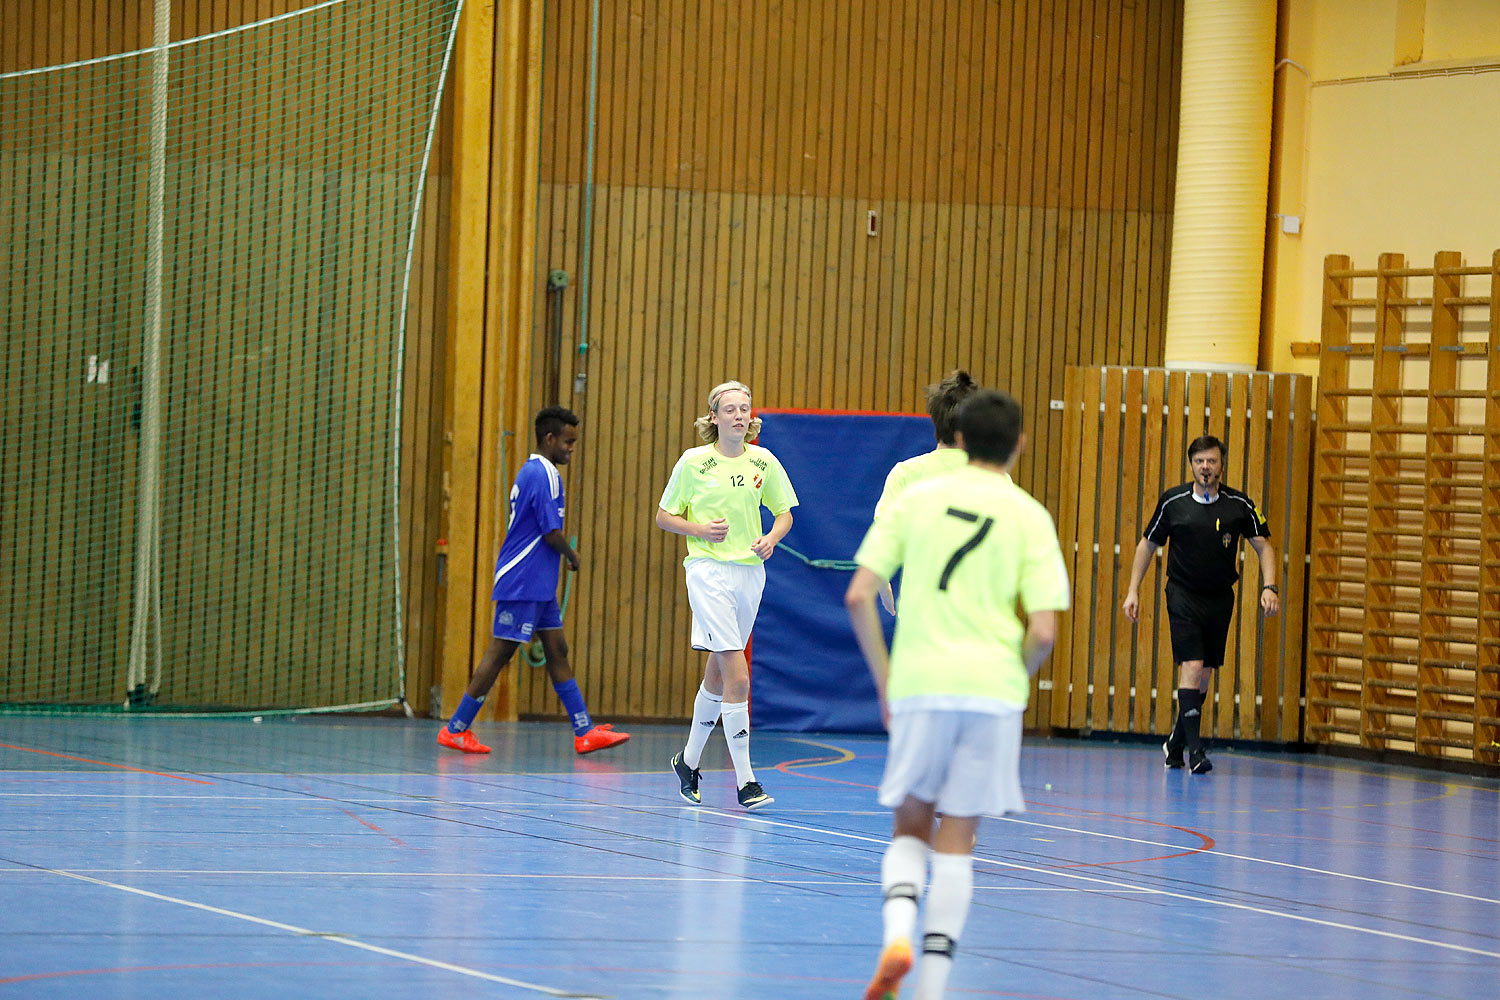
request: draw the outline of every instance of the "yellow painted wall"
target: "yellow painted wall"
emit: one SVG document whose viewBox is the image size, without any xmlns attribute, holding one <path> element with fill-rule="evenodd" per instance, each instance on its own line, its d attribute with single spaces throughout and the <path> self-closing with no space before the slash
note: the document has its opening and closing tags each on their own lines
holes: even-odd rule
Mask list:
<svg viewBox="0 0 1500 1000">
<path fill-rule="evenodd" d="M 1470 263 L 1486 263 L 1500 243 L 1500 200 L 1494 192 L 1495 163 L 1500 161 L 1500 56 L 1500 2 L 1484 0 L 1283 0 L 1279 56 L 1299 63 L 1278 67 L 1278 146 L 1274 151 L 1272 212 L 1299 217 L 1301 232 L 1289 236 L 1273 217 L 1262 365 L 1277 370 L 1316 373 L 1316 361 L 1292 359 L 1292 342 L 1319 340 L 1321 272 L 1324 255 L 1347 252 L 1358 266 L 1373 266 L 1379 252 L 1403 252 L 1414 266 L 1427 265 L 1438 250 L 1458 250 Z M 1420 37 L 1401 36 L 1398 25 L 1414 11 L 1419 16 Z M 1395 70 L 1400 51 L 1421 56 Z"/>
<path fill-rule="evenodd" d="M 1426 0 L 1423 62 L 1500 58 L 1500 4 L 1493 0 Z"/>
</svg>

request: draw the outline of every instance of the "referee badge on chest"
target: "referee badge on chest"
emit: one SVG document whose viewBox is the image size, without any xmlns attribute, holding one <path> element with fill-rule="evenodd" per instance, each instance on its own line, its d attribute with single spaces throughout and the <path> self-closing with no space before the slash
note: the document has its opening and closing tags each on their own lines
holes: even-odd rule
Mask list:
<svg viewBox="0 0 1500 1000">
<path fill-rule="evenodd" d="M 1228 548 L 1231 546 L 1233 536 L 1229 533 L 1224 533 L 1222 536 L 1222 541 L 1223 547 Z"/>
</svg>

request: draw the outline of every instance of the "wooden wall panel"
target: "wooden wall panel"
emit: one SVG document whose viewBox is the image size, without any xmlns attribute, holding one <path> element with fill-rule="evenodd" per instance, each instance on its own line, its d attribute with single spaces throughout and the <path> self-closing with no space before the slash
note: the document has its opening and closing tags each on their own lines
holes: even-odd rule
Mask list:
<svg viewBox="0 0 1500 1000">
<path fill-rule="evenodd" d="M 709 387 L 728 376 L 746 380 L 764 406 L 920 411 L 922 387 L 958 365 L 1017 395 L 1028 410 L 1030 445 L 1017 479 L 1057 513 L 1071 457 L 1062 450 L 1064 378 L 1068 364 L 1148 366 L 1159 361 L 1164 317 L 1181 10 L 1172 0 L 921 4 L 908 0 L 839 0 L 777 5 L 661 0 L 601 7 L 594 185 L 585 184 L 590 63 L 588 0 L 547 4 L 532 401 L 545 404 L 546 274 L 562 268 L 573 280 L 563 297 L 562 401 L 584 417 L 583 442 L 569 475 L 570 521 L 586 565 L 573 586 L 567 623 L 584 692 L 600 717 L 677 718 L 685 713 L 702 666 L 688 648 L 680 540 L 652 527 L 654 506 L 675 457 L 696 441 L 690 425 Z M 542 671 L 520 677 L 519 711 L 552 716 L 559 711 Z M 1046 725 L 1052 695 L 1044 686 L 1028 719 Z"/>
<path fill-rule="evenodd" d="M 1204 709 L 1204 733 L 1212 737 L 1287 742 L 1297 739 L 1300 708 L 1304 606 L 1298 603 L 1308 572 L 1302 560 L 1308 512 L 1305 464 L 1309 451 L 1295 442 L 1311 439 L 1314 402 L 1310 377 L 1261 373 L 1228 375 L 1117 368 L 1070 368 L 1066 401 L 1069 441 L 1082 441 L 1080 460 L 1063 473 L 1062 541 L 1074 585 L 1069 640 L 1052 660 L 1051 724 L 1060 728 L 1163 734 L 1171 725 L 1176 677 L 1163 598 L 1165 550 L 1159 551 L 1142 584 L 1140 621 L 1132 627 L 1120 611 L 1137 544 L 1160 493 L 1187 480 L 1186 442 L 1206 432 L 1216 434 L 1228 447 L 1225 483 L 1247 491 L 1267 517 L 1279 566 L 1283 613 L 1267 620 L 1259 613 L 1258 560 L 1249 545 L 1241 543 L 1241 583 L 1225 657 Z"/>
<path fill-rule="evenodd" d="M 601 142 L 594 179 L 610 186 L 779 193 L 958 204 L 1000 202 L 1165 212 L 1170 199 L 1170 161 L 1160 171 L 1152 156 L 1172 149 L 1155 131 L 1174 116 L 1179 5 L 1163 0 L 1127 5 L 1101 0 L 961 2 L 932 6 L 901 0 L 829 0 L 777 6 L 649 0 L 641 5 L 601 7 L 598 118 L 632 141 L 609 149 Z M 564 0 L 547 6 L 548 124 L 541 179 L 547 184 L 582 183 L 586 150 L 589 0 Z"/>
</svg>

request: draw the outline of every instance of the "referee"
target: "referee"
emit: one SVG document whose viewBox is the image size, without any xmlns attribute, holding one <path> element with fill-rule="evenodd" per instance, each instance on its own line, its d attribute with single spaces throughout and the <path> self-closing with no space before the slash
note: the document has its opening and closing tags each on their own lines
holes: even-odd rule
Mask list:
<svg viewBox="0 0 1500 1000">
<path fill-rule="evenodd" d="M 1259 557 L 1262 586 L 1259 604 L 1267 617 L 1279 613 L 1276 565 L 1266 520 L 1249 496 L 1220 482 L 1227 450 L 1220 439 L 1205 434 L 1189 444 L 1188 455 L 1193 481 L 1164 491 L 1136 549 L 1129 588 L 1121 609 L 1131 622 L 1139 620 L 1139 589 L 1155 551 L 1168 542 L 1166 599 L 1174 661 L 1179 665 L 1176 721 L 1163 746 L 1166 768 L 1182 768 L 1185 748 L 1190 772 L 1201 775 L 1213 770 L 1200 738 L 1201 712 L 1213 670 L 1222 664 L 1232 614 L 1241 538 L 1247 538 Z"/>
</svg>

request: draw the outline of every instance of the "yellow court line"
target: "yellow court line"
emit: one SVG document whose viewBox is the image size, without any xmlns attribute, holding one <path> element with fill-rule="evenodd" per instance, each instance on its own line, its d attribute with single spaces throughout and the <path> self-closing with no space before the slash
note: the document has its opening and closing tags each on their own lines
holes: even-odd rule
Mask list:
<svg viewBox="0 0 1500 1000">
<path fill-rule="evenodd" d="M 1354 774 L 1377 775 L 1384 780 L 1401 781 L 1416 784 L 1430 784 L 1437 785 L 1445 790 L 1444 796 L 1458 790 L 1481 791 L 1500 795 L 1500 786 L 1491 787 L 1448 780 L 1411 775 L 1378 773 L 1352 766 L 1342 766 L 1338 763 L 1317 761 L 1289 760 L 1280 760 L 1267 755 L 1257 754 L 1252 759 L 1289 767 L 1312 768 L 1341 773 Z M 1372 763 L 1381 768 L 1407 766 L 1398 764 L 1390 765 L 1377 762 L 1362 762 Z M 1471 777 L 1477 782 L 1493 781 L 1494 779 L 1476 775 Z"/>
<path fill-rule="evenodd" d="M 856 755 L 850 750 L 835 745 L 798 737 L 783 737 L 790 742 L 798 743 L 830 751 L 839 755 L 836 759 L 820 761 L 792 761 L 783 766 L 805 768 L 827 766 L 845 763 L 855 759 Z"/>
</svg>

